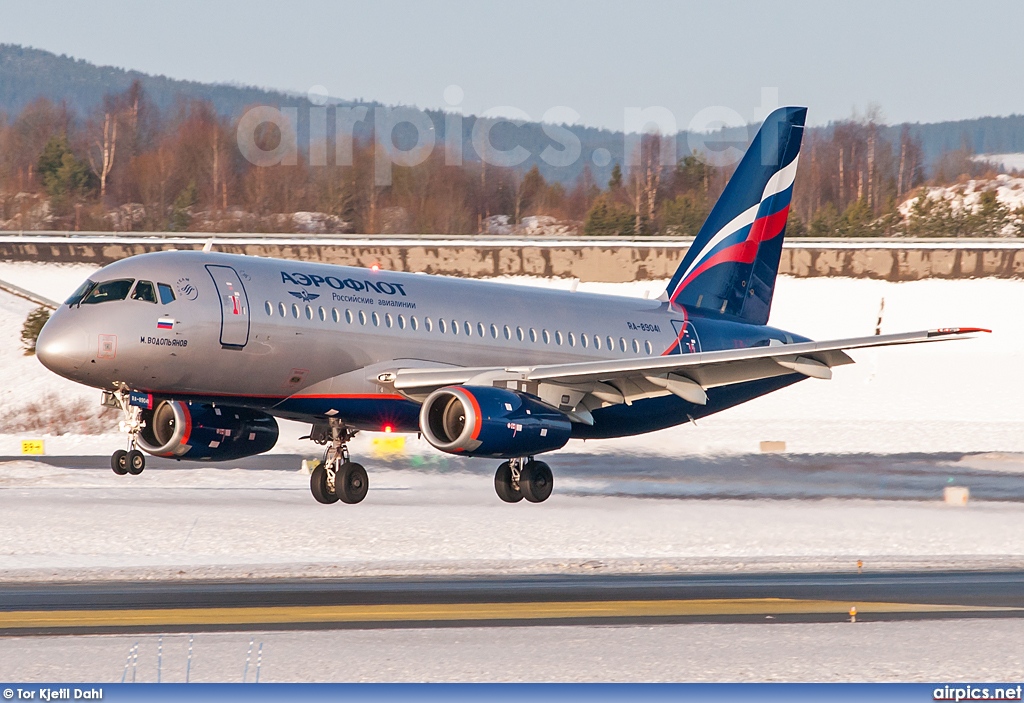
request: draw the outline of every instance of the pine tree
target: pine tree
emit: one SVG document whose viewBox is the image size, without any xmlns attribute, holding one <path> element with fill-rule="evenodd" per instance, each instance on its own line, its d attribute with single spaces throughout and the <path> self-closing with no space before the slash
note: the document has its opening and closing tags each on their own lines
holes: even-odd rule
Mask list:
<svg viewBox="0 0 1024 703">
<path fill-rule="evenodd" d="M 620 165 L 616 163 L 613 168 L 608 185 L 609 189 L 616 190 L 622 187 L 623 177 Z"/>
</svg>

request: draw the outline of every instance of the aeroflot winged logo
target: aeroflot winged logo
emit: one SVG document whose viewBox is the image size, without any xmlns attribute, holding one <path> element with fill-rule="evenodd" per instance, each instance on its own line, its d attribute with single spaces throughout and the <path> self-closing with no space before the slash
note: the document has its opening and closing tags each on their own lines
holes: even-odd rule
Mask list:
<svg viewBox="0 0 1024 703">
<path fill-rule="evenodd" d="M 403 284 L 380 280 L 374 280 L 350 278 L 343 279 L 333 276 L 320 276 L 315 274 L 293 273 L 281 271 L 281 282 L 299 286 L 319 288 L 322 284 L 336 290 L 348 289 L 357 292 L 373 292 L 384 295 L 405 297 L 407 294 Z M 304 300 L 311 300 L 319 296 L 319 294 L 311 294 L 305 291 L 300 292 L 288 291 L 293 295 Z M 304 298 L 304 294 L 311 297 Z"/>
<path fill-rule="evenodd" d="M 289 293 L 295 297 L 300 299 L 305 302 L 309 302 L 316 299 L 320 297 L 320 294 L 312 293 L 312 294 L 304 289 L 300 291 L 289 291 Z"/>
</svg>

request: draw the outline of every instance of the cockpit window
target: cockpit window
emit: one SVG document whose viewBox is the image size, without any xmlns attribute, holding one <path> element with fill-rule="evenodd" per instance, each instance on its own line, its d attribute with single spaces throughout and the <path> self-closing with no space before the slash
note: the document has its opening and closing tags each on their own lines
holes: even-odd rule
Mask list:
<svg viewBox="0 0 1024 703">
<path fill-rule="evenodd" d="M 96 284 L 94 281 L 86 280 L 72 294 L 65 302 L 70 307 L 81 303 L 84 298 L 92 289 Z"/>
<path fill-rule="evenodd" d="M 154 303 L 157 302 L 155 289 L 152 282 L 140 280 L 136 284 L 134 289 L 131 294 L 131 299 Z"/>
<path fill-rule="evenodd" d="M 170 285 L 163 283 L 158 283 L 157 285 L 159 292 L 160 302 L 165 305 L 175 300 L 175 296 L 173 290 Z"/>
<path fill-rule="evenodd" d="M 122 300 L 126 299 L 135 279 L 118 279 L 97 284 L 82 301 L 82 304 L 95 304 L 118 300 Z"/>
</svg>

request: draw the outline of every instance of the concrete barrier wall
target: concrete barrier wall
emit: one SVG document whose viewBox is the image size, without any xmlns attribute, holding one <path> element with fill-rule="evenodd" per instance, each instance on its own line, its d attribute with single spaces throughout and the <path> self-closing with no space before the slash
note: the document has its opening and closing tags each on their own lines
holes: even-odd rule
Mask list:
<svg viewBox="0 0 1024 703">
<path fill-rule="evenodd" d="M 337 238 L 306 239 L 251 236 L 216 237 L 215 251 L 325 263 L 364 266 L 379 265 L 382 269 L 473 277 L 515 276 L 519 275 L 577 278 L 583 281 L 621 282 L 670 278 L 687 250 L 688 241 L 572 240 L 542 241 L 471 238 L 464 240 Z M 786 243 L 780 265 L 781 274 L 799 277 L 833 276 L 903 281 L 931 278 L 1024 278 L 1024 241 L 1010 240 L 835 240 L 799 240 Z M 98 235 L 84 236 L 22 236 L 0 237 L 0 260 L 17 261 L 81 262 L 102 265 L 136 254 L 171 249 L 201 249 L 208 240 L 191 237 L 117 237 Z"/>
</svg>

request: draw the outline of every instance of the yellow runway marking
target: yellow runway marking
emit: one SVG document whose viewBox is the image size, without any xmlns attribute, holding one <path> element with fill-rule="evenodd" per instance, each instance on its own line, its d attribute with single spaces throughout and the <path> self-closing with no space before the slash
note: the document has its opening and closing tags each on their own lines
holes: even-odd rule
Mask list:
<svg viewBox="0 0 1024 703">
<path fill-rule="evenodd" d="M 987 612 L 1021 610 L 1017 608 L 877 602 L 855 603 L 844 601 L 782 599 L 761 599 L 734 599 L 493 603 L 359 605 L 181 608 L 124 610 L 13 611 L 0 612 L 0 629 L 187 626 L 192 625 L 255 625 L 327 623 L 468 621 L 527 620 L 554 620 L 559 619 L 747 615 L 827 614 L 846 617 L 852 604 L 860 615 L 887 613 Z"/>
</svg>

